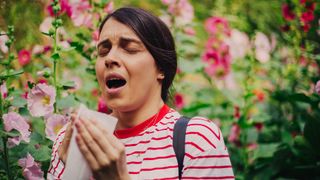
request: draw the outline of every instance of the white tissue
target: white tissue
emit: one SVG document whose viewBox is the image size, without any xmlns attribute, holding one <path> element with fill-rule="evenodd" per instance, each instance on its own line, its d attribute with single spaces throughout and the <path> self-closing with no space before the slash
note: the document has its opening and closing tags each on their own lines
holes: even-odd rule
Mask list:
<svg viewBox="0 0 320 180">
<path fill-rule="evenodd" d="M 85 159 L 81 153 L 78 147 L 75 138 L 76 134 L 77 136 L 77 132 L 76 128 L 74 128 L 72 136 L 70 142 L 68 154 L 66 164 L 65 171 L 62 177 L 63 180 L 89 180 L 92 175 L 92 173 Z M 113 132 L 115 128 L 117 121 L 117 119 L 112 116 L 102 113 L 88 109 L 85 105 L 81 104 L 75 121 L 77 121 L 80 117 L 84 120 L 94 119 L 96 120 L 105 128 L 110 132 Z"/>
</svg>

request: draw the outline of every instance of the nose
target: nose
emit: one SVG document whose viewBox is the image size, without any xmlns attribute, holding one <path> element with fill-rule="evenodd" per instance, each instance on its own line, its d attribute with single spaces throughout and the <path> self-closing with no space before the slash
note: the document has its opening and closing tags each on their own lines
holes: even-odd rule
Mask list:
<svg viewBox="0 0 320 180">
<path fill-rule="evenodd" d="M 107 56 L 105 58 L 105 67 L 107 68 L 111 68 L 115 66 L 118 67 L 120 67 L 120 64 L 119 57 L 117 57 L 117 53 L 115 49 L 116 48 L 112 48 L 109 52 Z"/>
</svg>

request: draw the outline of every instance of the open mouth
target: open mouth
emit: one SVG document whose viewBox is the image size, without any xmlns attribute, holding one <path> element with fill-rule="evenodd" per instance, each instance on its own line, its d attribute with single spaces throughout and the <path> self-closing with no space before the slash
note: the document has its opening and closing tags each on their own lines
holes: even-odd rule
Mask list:
<svg viewBox="0 0 320 180">
<path fill-rule="evenodd" d="M 124 86 L 126 84 L 126 80 L 119 78 L 112 78 L 106 81 L 107 88 L 108 87 L 110 89 L 114 89 Z"/>
</svg>

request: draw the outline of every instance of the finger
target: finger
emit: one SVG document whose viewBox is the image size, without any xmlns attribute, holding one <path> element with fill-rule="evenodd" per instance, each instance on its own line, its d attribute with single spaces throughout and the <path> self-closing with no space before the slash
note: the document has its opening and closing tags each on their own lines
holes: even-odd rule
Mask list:
<svg viewBox="0 0 320 180">
<path fill-rule="evenodd" d="M 124 153 L 125 149 L 125 147 L 123 143 L 111 133 L 105 128 L 102 127 L 104 126 L 101 126 L 99 122 L 96 121 L 98 120 L 93 119 L 92 122 L 103 134 L 109 141 L 109 144 L 113 147 L 119 151 L 117 152 Z"/>
<path fill-rule="evenodd" d="M 99 169 L 99 166 L 95 158 L 92 153 L 89 149 L 87 145 L 84 141 L 82 136 L 79 133 L 76 137 L 76 141 L 81 152 L 88 163 L 90 167 L 93 171 L 95 171 Z"/>
<path fill-rule="evenodd" d="M 107 157 L 111 160 L 109 161 L 114 161 L 118 160 L 119 156 L 119 152 L 118 154 L 117 149 L 114 148 L 111 143 L 110 143 L 108 138 L 106 138 L 107 132 L 102 130 L 98 127 L 102 126 L 99 124 L 94 124 L 91 120 L 89 121 L 83 121 L 83 123 L 85 127 L 92 136 L 94 139 L 98 144 L 104 153 L 106 153 Z"/>
<path fill-rule="evenodd" d="M 65 136 L 64 137 L 61 145 L 59 149 L 58 150 L 58 154 L 61 160 L 65 163 L 66 159 L 66 157 L 68 149 L 70 142 L 71 136 L 73 131 L 72 124 L 70 121 L 69 124 L 68 123 L 67 128 L 65 132 Z"/>
<path fill-rule="evenodd" d="M 97 138 L 93 138 L 93 137 L 89 131 L 88 132 L 87 126 L 91 124 L 92 123 L 86 123 L 86 121 L 79 119 L 80 120 L 76 122 L 76 126 L 79 134 L 83 140 L 83 141 L 91 152 L 95 159 L 101 166 L 108 166 L 110 163 L 109 157 L 104 152 L 96 141 L 96 139 L 103 139 L 101 135 Z M 95 130 L 90 130 L 93 131 L 97 131 Z"/>
</svg>

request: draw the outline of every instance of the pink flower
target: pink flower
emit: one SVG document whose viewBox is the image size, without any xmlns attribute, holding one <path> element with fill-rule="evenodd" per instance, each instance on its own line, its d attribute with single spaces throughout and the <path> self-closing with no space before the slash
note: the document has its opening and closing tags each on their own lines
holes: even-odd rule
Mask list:
<svg viewBox="0 0 320 180">
<path fill-rule="evenodd" d="M 161 0 L 161 1 L 164 5 L 168 5 L 172 4 L 176 2 L 176 0 Z"/>
<path fill-rule="evenodd" d="M 99 97 L 98 104 L 98 109 L 97 107 L 99 113 L 100 112 L 109 114 L 110 113 L 110 109 L 108 107 L 106 103 L 102 97 Z"/>
<path fill-rule="evenodd" d="M 43 53 L 44 47 L 40 45 L 35 45 L 32 50 L 32 54 L 38 55 L 39 54 Z"/>
<path fill-rule="evenodd" d="M 240 59 L 245 57 L 250 48 L 250 44 L 249 37 L 244 33 L 236 29 L 232 29 L 231 32 L 230 37 L 225 40 L 225 43 L 229 46 L 230 54 L 232 59 Z"/>
<path fill-rule="evenodd" d="M 52 114 L 54 115 L 50 115 L 47 119 L 46 117 L 46 126 L 45 130 L 46 136 L 47 138 L 53 141 L 55 140 L 57 135 L 59 131 L 68 121 L 66 117 L 62 115 L 58 114 Z"/>
<path fill-rule="evenodd" d="M 0 49 L 3 53 L 7 53 L 8 52 L 8 48 L 5 44 L 7 40 L 8 42 L 8 36 L 6 35 L 1 35 L 0 38 Z M 5 32 L 1 31 L 0 30 L 0 34 L 5 34 Z"/>
<path fill-rule="evenodd" d="M 214 76 L 220 78 L 225 77 L 230 71 L 230 56 L 228 52 L 228 46 L 225 44 L 221 44 L 221 46 L 216 49 L 207 49 L 203 57 L 203 59 L 206 65 L 205 68 L 206 73 L 210 76 Z"/>
<path fill-rule="evenodd" d="M 290 8 L 288 4 L 283 4 L 282 7 L 282 13 L 285 20 L 290 21 L 294 19 L 295 17 L 295 15 Z"/>
<path fill-rule="evenodd" d="M 108 13 L 109 15 L 114 9 L 114 5 L 113 1 L 109 1 L 111 2 L 108 2 L 104 8 L 104 12 Z"/>
<path fill-rule="evenodd" d="M 184 27 L 184 32 L 188 35 L 193 36 L 197 33 L 196 32 L 192 27 L 186 27 L 185 29 Z"/>
<path fill-rule="evenodd" d="M 247 145 L 247 149 L 250 151 L 255 150 L 258 146 L 258 144 L 256 143 L 251 143 Z"/>
<path fill-rule="evenodd" d="M 40 167 L 40 164 L 34 161 L 34 158 L 28 153 L 26 157 L 24 158 L 19 159 L 18 163 L 21 168 L 22 166 L 23 171 L 23 175 L 26 179 L 33 180 L 44 179 L 43 177 L 44 173 L 42 171 Z"/>
<path fill-rule="evenodd" d="M 20 50 L 18 54 L 18 60 L 21 66 L 25 66 L 26 65 L 30 62 L 31 58 L 31 54 L 28 50 L 22 49 L 24 50 Z"/>
<path fill-rule="evenodd" d="M 320 80 L 318 80 L 315 87 L 315 92 L 320 95 Z"/>
<path fill-rule="evenodd" d="M 28 107 L 29 110 L 31 115 L 35 117 L 46 116 L 52 113 L 54 109 L 53 105 L 54 105 L 56 93 L 55 88 L 46 84 L 37 84 L 30 92 L 27 97 Z"/>
<path fill-rule="evenodd" d="M 313 20 L 314 19 L 314 15 L 313 11 L 306 11 L 308 12 L 303 12 L 300 18 L 301 22 L 305 24 L 306 24 Z"/>
<path fill-rule="evenodd" d="M 59 0 L 59 2 L 61 9 L 58 13 L 58 15 L 63 14 L 61 13 L 66 13 L 70 18 L 72 15 L 72 10 L 71 6 L 68 1 L 69 0 Z M 50 4 L 47 8 L 48 13 L 49 11 L 50 16 L 54 17 L 54 13 L 53 9 L 51 5 Z"/>
<path fill-rule="evenodd" d="M 17 113 L 13 112 L 9 112 L 8 114 L 4 114 L 3 116 L 4 128 L 7 132 L 9 132 L 14 129 L 20 132 L 20 136 L 12 138 L 9 139 L 9 146 L 12 147 L 16 145 L 19 145 L 21 140 L 26 141 L 24 142 L 29 142 L 30 140 L 29 135 L 30 137 L 29 125 L 24 118 Z"/>
<path fill-rule="evenodd" d="M 0 94 L 3 99 L 7 97 L 8 91 L 6 86 L 6 82 L 3 81 L 1 85 L 0 86 Z"/>
<path fill-rule="evenodd" d="M 238 144 L 239 142 L 239 138 L 241 130 L 239 125 L 235 123 L 234 123 L 231 128 L 230 133 L 228 137 L 229 142 L 235 143 Z"/>
<path fill-rule="evenodd" d="M 180 93 L 176 93 L 174 96 L 174 102 L 175 106 L 178 110 L 182 109 L 185 105 L 184 98 L 182 94 Z"/>
<path fill-rule="evenodd" d="M 176 20 L 177 21 L 175 21 L 178 26 L 183 26 L 187 24 L 191 23 L 194 16 L 194 12 L 193 7 L 189 2 L 188 0 L 178 0 L 178 2 L 176 3 L 171 3 L 169 6 L 168 11 L 175 16 Z"/>
<path fill-rule="evenodd" d="M 255 53 L 256 59 L 262 63 L 265 63 L 269 61 L 270 57 L 270 53 L 272 49 L 270 42 L 267 36 L 264 34 L 260 32 L 258 32 L 255 37 L 254 43 L 255 47 Z"/>
<path fill-rule="evenodd" d="M 99 38 L 99 31 L 97 30 L 95 31 L 93 31 L 92 34 L 92 39 L 95 43 L 98 42 Z"/>
<path fill-rule="evenodd" d="M 208 32 L 213 35 L 219 34 L 223 34 L 228 35 L 230 34 L 230 30 L 229 25 L 227 20 L 221 17 L 210 17 L 212 18 L 208 18 L 205 22 L 205 27 Z"/>
<path fill-rule="evenodd" d="M 92 13 L 88 12 L 89 9 L 91 9 L 90 3 L 86 0 L 80 0 L 80 1 L 72 3 L 72 13 L 73 11 L 71 18 L 74 25 L 78 27 L 79 26 L 84 26 L 89 27 L 89 28 L 93 26 L 92 21 L 92 17 L 93 17 Z"/>
<path fill-rule="evenodd" d="M 52 24 L 51 24 L 54 19 L 51 17 L 46 17 L 42 22 L 39 27 L 39 30 L 42 32 L 48 33 L 50 28 L 51 28 Z"/>
</svg>

